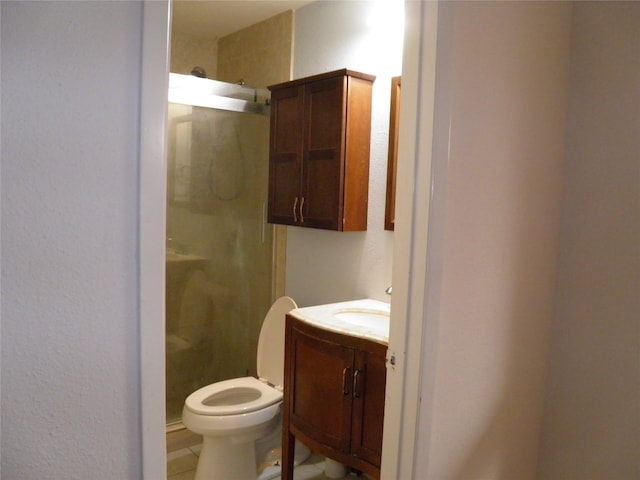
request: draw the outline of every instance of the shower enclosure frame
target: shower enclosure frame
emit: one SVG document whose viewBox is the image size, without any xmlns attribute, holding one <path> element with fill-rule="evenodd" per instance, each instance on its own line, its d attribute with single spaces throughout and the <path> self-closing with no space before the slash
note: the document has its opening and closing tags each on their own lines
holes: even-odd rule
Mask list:
<svg viewBox="0 0 640 480">
<path fill-rule="evenodd" d="M 229 83 L 182 74 L 170 73 L 169 77 L 168 102 L 243 113 L 250 113 L 260 115 L 269 115 L 269 90 L 249 87 L 242 85 Z"/>
</svg>

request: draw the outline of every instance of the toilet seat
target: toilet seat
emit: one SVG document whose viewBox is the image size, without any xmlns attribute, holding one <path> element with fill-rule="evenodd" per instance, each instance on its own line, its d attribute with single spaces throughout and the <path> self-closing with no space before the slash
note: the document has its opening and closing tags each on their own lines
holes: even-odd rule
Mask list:
<svg viewBox="0 0 640 480">
<path fill-rule="evenodd" d="M 282 401 L 283 396 L 282 392 L 253 377 L 243 377 L 222 381 L 203 387 L 189 395 L 185 401 L 185 408 L 195 414 L 207 416 L 224 416 L 250 413 L 267 407 Z"/>
</svg>

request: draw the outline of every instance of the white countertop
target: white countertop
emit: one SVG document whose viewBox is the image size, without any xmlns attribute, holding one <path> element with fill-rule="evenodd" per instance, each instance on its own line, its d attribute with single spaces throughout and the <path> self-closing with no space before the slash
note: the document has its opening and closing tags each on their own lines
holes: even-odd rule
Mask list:
<svg viewBox="0 0 640 480">
<path fill-rule="evenodd" d="M 357 300 L 299 308 L 288 313 L 300 320 L 323 329 L 339 333 L 371 340 L 388 345 L 389 325 L 390 304 L 372 299 Z M 349 320 L 349 314 L 372 314 L 370 322 L 361 322 L 355 323 Z"/>
</svg>

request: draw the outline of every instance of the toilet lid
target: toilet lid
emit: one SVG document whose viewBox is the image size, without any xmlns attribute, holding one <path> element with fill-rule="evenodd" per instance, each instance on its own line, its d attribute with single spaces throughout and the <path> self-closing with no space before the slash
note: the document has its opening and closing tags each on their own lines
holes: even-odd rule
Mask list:
<svg viewBox="0 0 640 480">
<path fill-rule="evenodd" d="M 285 326 L 285 318 L 286 314 L 297 307 L 295 301 L 289 297 L 285 296 L 277 299 L 271 307 L 265 317 L 259 336 L 257 352 L 257 372 L 259 377 L 267 379 L 272 384 L 278 386 L 283 386 L 284 370 L 284 348 Z"/>
</svg>

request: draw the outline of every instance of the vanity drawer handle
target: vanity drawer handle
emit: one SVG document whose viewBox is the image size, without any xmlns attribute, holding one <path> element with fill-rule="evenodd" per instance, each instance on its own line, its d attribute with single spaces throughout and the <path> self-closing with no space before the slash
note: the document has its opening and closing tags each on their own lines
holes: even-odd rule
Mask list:
<svg viewBox="0 0 640 480">
<path fill-rule="evenodd" d="M 343 369 L 342 376 L 342 392 L 344 396 L 349 395 L 348 386 L 347 376 L 348 376 L 349 369 L 350 368 L 346 367 Z"/>
<path fill-rule="evenodd" d="M 360 389 L 359 380 L 361 372 L 359 369 L 356 369 L 354 373 L 353 382 L 353 394 L 354 398 L 358 398 L 362 395 L 359 391 Z"/>
</svg>

